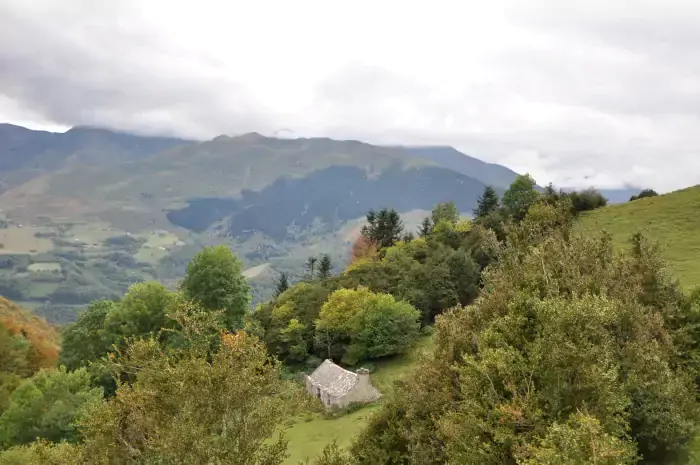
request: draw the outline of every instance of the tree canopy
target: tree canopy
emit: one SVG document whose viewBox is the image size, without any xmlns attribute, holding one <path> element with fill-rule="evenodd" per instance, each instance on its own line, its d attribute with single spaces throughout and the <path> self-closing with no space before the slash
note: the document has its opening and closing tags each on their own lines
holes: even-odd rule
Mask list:
<svg viewBox="0 0 700 465">
<path fill-rule="evenodd" d="M 372 242 L 376 243 L 381 248 L 389 247 L 395 244 L 399 240 L 404 229 L 404 226 L 399 214 L 393 209 L 384 208 L 377 212 L 373 210 L 369 211 L 366 218 L 367 224 L 362 228 L 361 232 L 363 236 Z"/>
<path fill-rule="evenodd" d="M 485 273 L 482 297 L 473 306 L 445 313 L 437 318 L 437 348 L 411 381 L 399 386 L 395 396 L 383 405 L 351 450 L 357 463 L 633 463 L 668 463 L 682 454 L 699 418 L 695 395 L 696 366 L 687 358 L 697 345 L 683 335 L 696 326 L 697 316 L 685 310 L 684 298 L 674 281 L 669 280 L 655 252 L 641 238 L 626 255 L 615 255 L 609 236 L 581 237 L 571 233 L 571 213 L 568 206 L 541 204 L 509 231 L 508 244 L 499 255 L 497 263 Z"/>
<path fill-rule="evenodd" d="M 242 273 L 242 264 L 229 248 L 225 246 L 216 246 L 214 247 L 206 247 L 192 259 L 187 268 L 187 272 L 181 286 L 185 296 L 198 302 L 205 308 L 211 310 L 222 310 L 228 328 L 241 328 L 243 317 L 248 311 L 251 301 L 250 287 Z"/>
</svg>

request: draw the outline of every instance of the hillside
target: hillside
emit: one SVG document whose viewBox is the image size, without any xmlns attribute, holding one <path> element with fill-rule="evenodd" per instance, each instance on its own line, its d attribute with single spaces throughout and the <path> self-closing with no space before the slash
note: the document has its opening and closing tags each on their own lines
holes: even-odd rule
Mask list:
<svg viewBox="0 0 700 465">
<path fill-rule="evenodd" d="M 4 190 L 38 176 L 56 171 L 72 163 L 78 163 L 89 166 L 113 166 L 138 160 L 158 152 L 177 146 L 189 144 L 191 141 L 174 138 L 141 136 L 123 133 L 107 129 L 88 127 L 75 127 L 63 133 L 55 133 L 44 131 L 37 131 L 10 124 L 0 124 L 0 172 L 2 176 L 0 187 Z"/>
<path fill-rule="evenodd" d="M 33 313 L 22 308 L 16 304 L 0 296 L 0 325 L 9 329 L 12 334 L 24 334 L 34 348 L 33 358 L 39 367 L 47 367 L 54 366 L 58 359 L 60 340 L 58 330 L 44 320 Z"/>
<path fill-rule="evenodd" d="M 448 146 L 424 146 L 422 147 L 402 147 L 410 154 L 421 158 L 441 166 L 477 179 L 487 185 L 490 185 L 497 189 L 507 189 L 519 174 L 508 168 L 498 164 L 488 163 L 460 152 L 453 148 Z"/>
<path fill-rule="evenodd" d="M 663 257 L 668 261 L 686 290 L 700 285 L 700 214 L 700 186 L 695 186 L 664 195 L 642 199 L 618 205 L 613 205 L 584 214 L 578 225 L 581 231 L 592 231 L 602 228 L 611 233 L 616 246 L 624 247 L 633 233 L 642 232 L 659 243 Z"/>
<path fill-rule="evenodd" d="M 390 206 L 402 212 L 430 210 L 437 202 L 454 200 L 461 212 L 470 212 L 485 186 L 482 181 L 412 155 L 403 149 L 375 146 L 357 141 L 342 141 L 323 138 L 301 139 L 268 138 L 255 133 L 235 137 L 221 136 L 202 143 L 126 135 L 90 128 L 76 128 L 60 135 L 5 126 L 0 135 L 0 147 L 22 147 L 42 168 L 28 171 L 22 167 L 6 166 L 0 173 L 30 173 L 30 178 L 0 194 L 0 293 L 59 322 L 71 321 L 79 307 L 97 298 L 116 298 L 132 283 L 155 278 L 173 286 L 183 275 L 186 264 L 202 246 L 225 243 L 232 247 L 249 268 L 263 271 L 250 274 L 257 302 L 267 296 L 279 271 L 301 276 L 304 261 L 312 254 L 330 253 L 336 266 L 344 265 L 351 240 L 346 227 L 364 216 L 368 210 Z M 82 145 L 69 144 L 66 137 L 82 141 Z M 166 148 L 153 154 L 160 144 Z"/>
<path fill-rule="evenodd" d="M 63 215 L 74 218 L 96 216 L 116 227 L 134 232 L 153 223 L 168 226 L 164 211 L 180 208 L 193 199 L 206 198 L 229 199 L 239 197 L 244 190 L 260 192 L 280 178 L 303 179 L 312 173 L 333 167 L 352 167 L 362 170 L 363 177 L 373 178 L 389 169 L 428 168 L 430 163 L 408 155 L 402 150 L 379 147 L 355 141 L 337 141 L 329 139 L 279 139 L 263 137 L 256 133 L 236 137 L 220 136 L 210 141 L 188 145 L 161 152 L 136 162 L 112 167 L 93 167 L 88 170 L 65 170 L 7 192 L 0 197 L 0 206 L 4 206 L 16 215 Z M 481 182 L 453 172 L 455 178 L 482 187 Z M 129 212 L 127 218 L 122 213 L 125 209 Z M 337 180 L 326 178 L 331 184 Z"/>
</svg>

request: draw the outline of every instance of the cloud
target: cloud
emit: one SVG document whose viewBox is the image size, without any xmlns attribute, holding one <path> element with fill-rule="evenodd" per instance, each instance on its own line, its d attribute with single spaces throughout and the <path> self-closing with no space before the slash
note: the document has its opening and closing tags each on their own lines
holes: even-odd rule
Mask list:
<svg viewBox="0 0 700 465">
<path fill-rule="evenodd" d="M 443 1 L 326 2 L 321 0 L 233 2 L 207 0 L 180 2 L 123 0 L 119 2 L 76 0 L 70 2 L 7 0 L 0 3 L 0 16 L 5 19 L 0 35 L 0 117 L 10 121 L 49 125 L 97 124 L 127 130 L 202 138 L 253 131 L 269 134 L 280 128 L 290 128 L 295 135 L 362 139 L 377 143 L 449 144 L 475 156 L 534 174 L 540 183 L 608 187 L 634 184 L 665 191 L 700 182 L 700 28 L 700 6 L 697 2 L 597 1 L 475 2 Z"/>
</svg>

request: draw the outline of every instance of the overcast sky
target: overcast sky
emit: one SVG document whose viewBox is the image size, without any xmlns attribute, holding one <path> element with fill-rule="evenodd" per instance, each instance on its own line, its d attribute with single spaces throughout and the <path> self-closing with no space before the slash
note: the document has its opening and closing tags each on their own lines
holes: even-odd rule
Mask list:
<svg viewBox="0 0 700 465">
<path fill-rule="evenodd" d="M 139 0 L 0 0 L 0 120 L 37 128 L 61 129 L 82 123 L 126 130 L 204 138 L 255 131 L 269 135 L 282 128 L 287 135 L 362 139 L 372 143 L 448 144 L 479 158 L 533 174 L 540 184 L 615 187 L 630 183 L 666 191 L 700 182 L 700 1 L 586 0 L 456 1 L 321 0 L 177 1 Z"/>
</svg>

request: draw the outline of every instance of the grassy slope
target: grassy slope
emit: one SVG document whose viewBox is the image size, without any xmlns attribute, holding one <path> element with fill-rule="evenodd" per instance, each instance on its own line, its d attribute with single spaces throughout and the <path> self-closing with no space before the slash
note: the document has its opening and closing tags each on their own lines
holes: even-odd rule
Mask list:
<svg viewBox="0 0 700 465">
<path fill-rule="evenodd" d="M 325 446 L 335 439 L 340 447 L 346 447 L 350 445 L 355 436 L 366 424 L 370 416 L 377 408 L 379 404 L 374 404 L 335 419 L 326 419 L 320 414 L 312 414 L 296 419 L 293 426 L 284 433 L 289 442 L 288 452 L 289 456 L 284 464 L 295 465 L 306 458 L 315 458 Z M 424 336 L 410 353 L 401 356 L 391 357 L 375 362 L 375 369 L 371 376 L 372 383 L 385 395 L 390 394 L 393 388 L 393 381 L 408 375 L 416 367 L 421 353 L 432 349 L 434 341 L 432 336 Z"/>
<path fill-rule="evenodd" d="M 663 257 L 669 261 L 672 269 L 684 288 L 688 290 L 700 284 L 700 185 L 661 196 L 642 199 L 624 204 L 610 206 L 585 214 L 581 219 L 578 226 L 579 231 L 592 231 L 604 229 L 612 234 L 615 245 L 619 247 L 626 246 L 630 237 L 636 232 L 641 232 L 659 244 Z"/>
</svg>

